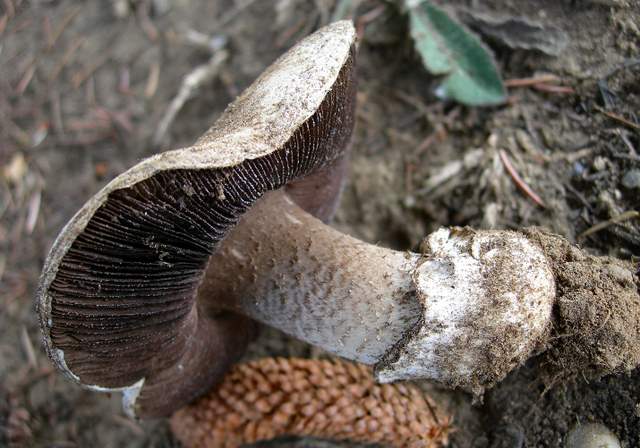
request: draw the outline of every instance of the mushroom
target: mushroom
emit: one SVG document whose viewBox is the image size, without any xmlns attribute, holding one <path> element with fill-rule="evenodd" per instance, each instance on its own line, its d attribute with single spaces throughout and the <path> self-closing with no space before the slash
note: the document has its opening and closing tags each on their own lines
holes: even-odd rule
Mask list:
<svg viewBox="0 0 640 448">
<path fill-rule="evenodd" d="M 171 419 L 172 431 L 184 446 L 193 448 L 218 447 L 237 447 L 282 436 L 314 437 L 363 443 L 374 443 L 392 447 L 420 446 L 433 448 L 446 445 L 451 428 L 451 417 L 418 387 L 413 384 L 376 384 L 370 369 L 363 365 L 336 360 L 266 358 L 233 367 L 218 386 L 206 395 L 175 413 Z"/>
<path fill-rule="evenodd" d="M 122 391 L 125 410 L 140 417 L 166 415 L 195 398 L 220 379 L 234 361 L 242 355 L 255 325 L 246 317 L 204 304 L 197 292 L 209 258 L 240 216 L 268 191 L 284 187 L 307 211 L 327 220 L 334 209 L 346 164 L 345 149 L 351 134 L 355 94 L 355 33 L 351 22 L 338 22 L 311 35 L 282 56 L 230 105 L 214 126 L 190 147 L 166 152 L 144 160 L 113 180 L 85 204 L 60 232 L 45 262 L 38 291 L 38 307 L 45 348 L 57 367 L 73 380 L 95 391 Z"/>
<path fill-rule="evenodd" d="M 156 155 L 121 174 L 90 199 L 62 230 L 46 259 L 38 292 L 38 307 L 46 350 L 58 368 L 74 381 L 97 391 L 122 390 L 125 411 L 140 417 L 166 416 L 206 391 L 241 357 L 253 334 L 254 319 L 341 356 L 373 366 L 377 381 L 427 378 L 478 392 L 496 382 L 548 342 L 552 324 L 562 330 L 562 322 L 579 323 L 584 310 L 566 306 L 557 318 L 551 311 L 567 296 L 573 304 L 585 273 L 598 271 L 613 285 L 608 293 L 626 300 L 601 328 L 602 317 L 586 330 L 613 331 L 609 342 L 618 355 L 603 359 L 586 338 L 565 338 L 557 354 L 575 351 L 574 339 L 590 366 L 594 358 L 617 370 L 640 363 L 638 293 L 628 266 L 607 270 L 605 261 L 584 255 L 555 236 L 538 231 L 476 231 L 466 228 L 439 229 L 425 240 L 420 253 L 398 252 L 362 242 L 325 225 L 334 211 L 346 169 L 348 144 L 354 120 L 355 90 L 355 32 L 350 21 L 331 24 L 300 42 L 270 66 L 193 146 Z M 564 268 L 573 262 L 586 264 L 572 274 Z M 603 298 L 591 289 L 582 292 L 597 302 Z M 621 335 L 620 320 L 628 319 L 630 331 Z"/>
</svg>

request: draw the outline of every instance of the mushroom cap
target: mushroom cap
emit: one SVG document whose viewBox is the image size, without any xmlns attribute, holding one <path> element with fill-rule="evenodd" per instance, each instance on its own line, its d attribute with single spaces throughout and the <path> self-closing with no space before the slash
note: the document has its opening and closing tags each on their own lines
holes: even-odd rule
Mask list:
<svg viewBox="0 0 640 448">
<path fill-rule="evenodd" d="M 228 107 L 216 123 L 193 146 L 163 153 L 142 161 L 109 183 L 82 207 L 61 231 L 45 261 L 36 298 L 46 351 L 59 369 L 79 384 L 98 391 L 123 391 L 123 405 L 130 416 L 151 417 L 167 415 L 198 396 L 219 380 L 233 362 L 242 355 L 252 335 L 252 323 L 244 317 L 226 312 L 214 315 L 196 302 L 196 293 L 209 258 L 240 216 L 267 191 L 287 187 L 298 205 L 322 219 L 327 219 L 334 209 L 346 163 L 346 151 L 353 126 L 355 99 L 355 32 L 351 22 L 341 20 L 310 35 L 278 59 L 245 92 Z"/>
</svg>

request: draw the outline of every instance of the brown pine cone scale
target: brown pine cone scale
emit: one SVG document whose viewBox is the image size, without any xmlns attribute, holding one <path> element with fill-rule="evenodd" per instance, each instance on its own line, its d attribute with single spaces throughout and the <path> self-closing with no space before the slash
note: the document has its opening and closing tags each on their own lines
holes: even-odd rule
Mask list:
<svg viewBox="0 0 640 448">
<path fill-rule="evenodd" d="M 416 386 L 408 383 L 378 384 L 374 381 L 370 367 L 337 360 L 324 360 L 267 358 L 234 367 L 215 390 L 174 414 L 171 420 L 172 430 L 185 447 L 195 448 L 234 447 L 287 435 L 292 436 L 307 436 L 364 443 L 376 443 L 394 447 L 418 447 L 433 448 L 446 445 L 452 419 L 430 398 Z"/>
</svg>

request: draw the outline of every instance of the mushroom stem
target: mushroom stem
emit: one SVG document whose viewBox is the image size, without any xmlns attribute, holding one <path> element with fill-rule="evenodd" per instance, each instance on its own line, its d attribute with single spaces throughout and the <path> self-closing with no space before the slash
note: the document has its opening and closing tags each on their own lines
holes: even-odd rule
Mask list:
<svg viewBox="0 0 640 448">
<path fill-rule="evenodd" d="M 240 313 L 344 357 L 367 364 L 374 364 L 420 319 L 421 309 L 411 277 L 420 258 L 418 254 L 396 251 L 365 243 L 328 226 L 301 209 L 282 190 L 266 194 L 242 219 L 226 238 L 217 252 L 210 258 L 206 274 L 198 291 L 198 301 L 201 306 L 212 306 L 214 310 L 222 308 Z"/>
<path fill-rule="evenodd" d="M 241 313 L 340 356 L 375 366 L 376 379 L 387 382 L 400 379 L 427 378 L 475 389 L 497 381 L 528 356 L 547 336 L 555 293 L 554 279 L 544 254 L 522 234 L 508 231 L 474 231 L 467 229 L 442 229 L 427 237 L 424 254 L 395 251 L 368 244 L 341 233 L 307 214 L 282 192 L 271 192 L 261 199 L 223 241 L 221 247 L 211 258 L 197 296 L 200 308 L 209 312 L 225 309 Z"/>
</svg>

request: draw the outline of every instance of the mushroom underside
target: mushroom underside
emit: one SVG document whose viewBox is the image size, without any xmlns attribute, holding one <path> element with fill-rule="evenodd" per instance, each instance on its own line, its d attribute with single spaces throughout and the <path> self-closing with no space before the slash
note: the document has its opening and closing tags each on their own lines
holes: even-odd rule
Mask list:
<svg viewBox="0 0 640 448">
<path fill-rule="evenodd" d="M 195 296 L 208 259 L 242 214 L 266 192 L 291 185 L 293 197 L 321 218 L 327 219 L 334 209 L 346 164 L 345 153 L 352 129 L 355 94 L 354 49 L 352 44 L 331 87 L 313 114 L 296 128 L 284 145 L 263 156 L 248 159 L 234 166 L 188 169 L 149 170 L 149 163 L 144 162 L 122 175 L 89 202 L 67 225 L 52 248 L 44 269 L 39 292 L 39 312 L 47 350 L 60 369 L 77 382 L 98 390 L 126 389 L 134 396 L 137 416 L 165 415 L 209 388 L 243 352 L 253 331 L 248 319 L 235 315 L 201 315 L 195 304 Z M 144 178 L 124 188 L 109 187 L 130 184 L 127 178 Z M 231 106 L 229 114 L 241 114 Z M 207 138 L 202 138 L 197 145 L 207 144 Z M 352 32 L 350 24 L 344 32 Z"/>
</svg>

